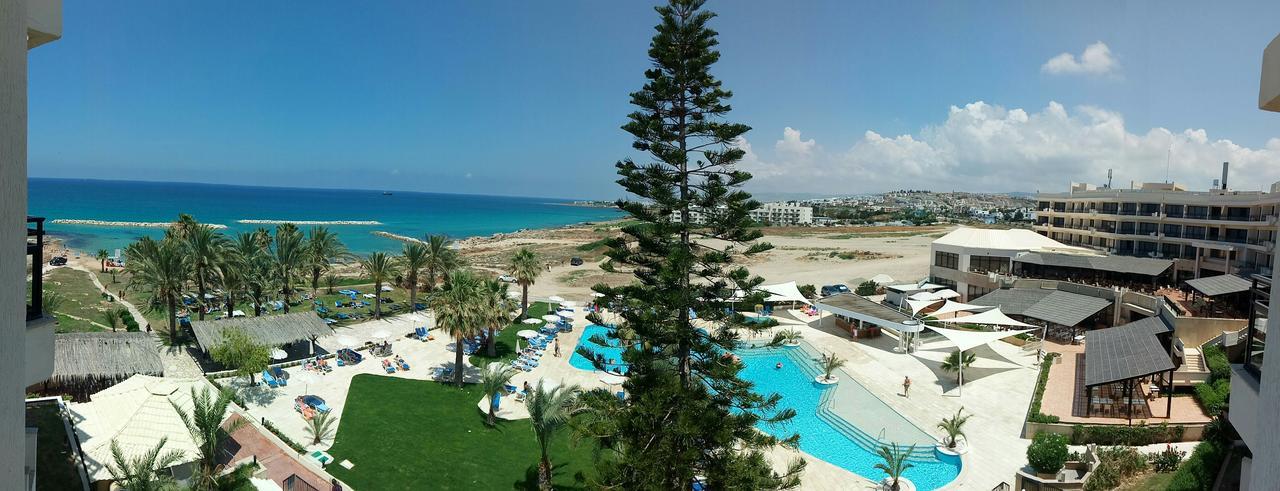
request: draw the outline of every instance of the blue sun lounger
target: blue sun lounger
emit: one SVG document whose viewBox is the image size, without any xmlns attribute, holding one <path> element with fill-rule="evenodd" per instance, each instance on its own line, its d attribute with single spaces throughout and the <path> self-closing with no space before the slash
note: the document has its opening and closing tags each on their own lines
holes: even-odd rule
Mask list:
<svg viewBox="0 0 1280 491">
<path fill-rule="evenodd" d="M 264 383 L 265 383 L 271 388 L 278 388 L 280 385 L 276 378 L 267 370 L 263 370 L 261 374 Z"/>
</svg>

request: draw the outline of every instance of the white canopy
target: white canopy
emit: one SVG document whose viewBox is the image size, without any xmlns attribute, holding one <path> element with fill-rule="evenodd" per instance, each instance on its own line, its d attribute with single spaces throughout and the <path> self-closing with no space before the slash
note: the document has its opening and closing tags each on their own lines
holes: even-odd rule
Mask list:
<svg viewBox="0 0 1280 491">
<path fill-rule="evenodd" d="M 908 297 L 909 300 L 941 300 L 946 299 L 957 298 L 961 295 L 954 290 L 948 289 L 941 289 L 943 290 L 931 291 L 921 291 L 913 294 Z"/>
<path fill-rule="evenodd" d="M 997 307 L 986 311 L 967 316 L 943 319 L 937 319 L 937 322 L 950 323 L 959 323 L 1013 327 L 1023 327 L 1027 328 L 1038 329 L 1039 327 L 1018 321 L 1011 318 L 1006 315 Z"/>
<path fill-rule="evenodd" d="M 948 300 L 942 307 L 931 313 L 931 315 L 938 316 L 948 314 L 953 314 L 957 312 L 981 312 L 993 309 L 995 307 L 975 305 L 952 301 Z"/>
<path fill-rule="evenodd" d="M 106 466 L 113 461 L 110 448 L 113 440 L 118 442 L 125 456 L 135 458 L 152 449 L 162 437 L 167 437 L 165 452 L 180 451 L 185 457 L 179 462 L 186 462 L 198 455 L 198 450 L 187 428 L 174 408 L 174 404 L 186 411 L 192 411 L 191 389 L 216 394 L 217 389 L 204 378 L 180 379 L 135 375 L 121 383 L 93 394 L 89 402 L 69 404 L 69 409 L 79 437 L 90 479 L 96 481 L 112 478 Z"/>
<path fill-rule="evenodd" d="M 768 294 L 765 300 L 767 302 L 801 302 L 806 304 L 810 304 L 809 300 L 799 292 L 797 284 L 794 280 L 790 282 L 772 285 L 764 285 L 757 288 L 762 291 Z M 741 299 L 747 296 L 744 291 L 739 290 L 734 295 L 734 299 Z"/>
<path fill-rule="evenodd" d="M 952 289 L 944 289 L 933 292 L 936 298 L 943 299 L 959 298 L 961 295 L 956 291 Z"/>
<path fill-rule="evenodd" d="M 941 299 L 934 299 L 914 300 L 908 299 L 907 302 L 913 314 L 919 313 L 923 309 L 942 301 Z"/>
<path fill-rule="evenodd" d="M 1032 329 L 1012 331 L 979 331 L 956 329 L 949 329 L 930 326 L 926 326 L 930 329 L 942 335 L 957 346 L 960 351 L 965 351 L 975 347 L 984 345 L 997 340 L 1031 331 Z"/>
</svg>

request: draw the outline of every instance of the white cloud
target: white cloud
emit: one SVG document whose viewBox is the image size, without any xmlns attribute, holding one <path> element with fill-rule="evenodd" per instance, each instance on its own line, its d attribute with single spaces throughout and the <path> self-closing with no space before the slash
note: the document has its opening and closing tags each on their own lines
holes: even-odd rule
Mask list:
<svg viewBox="0 0 1280 491">
<path fill-rule="evenodd" d="M 759 155 L 744 138 L 739 146 L 747 152 L 739 166 L 757 176 L 751 187 L 758 190 L 844 194 L 907 188 L 946 191 L 1065 191 L 1070 182 L 1104 182 L 1107 169 L 1115 169 L 1117 187 L 1125 187 L 1131 179 L 1138 183 L 1165 180 L 1166 156 L 1169 160 L 1169 178 L 1197 189 L 1207 188 L 1211 180 L 1219 175 L 1221 162 L 1230 161 L 1236 189 L 1258 189 L 1280 179 L 1280 137 L 1269 140 L 1263 148 L 1248 148 L 1225 139 L 1211 139 L 1204 129 L 1189 129 L 1177 132 L 1158 127 L 1141 134 L 1128 132 L 1122 114 L 1093 106 L 1082 106 L 1069 110 L 1055 101 L 1038 111 L 1005 108 L 980 101 L 960 107 L 952 106 L 944 123 L 926 127 L 914 135 L 885 136 L 870 129 L 843 151 L 826 152 L 816 140 L 800 140 L 800 131 L 786 127 L 772 157 Z"/>
<path fill-rule="evenodd" d="M 1109 74 L 1119 70 L 1119 62 L 1113 57 L 1109 47 L 1104 43 L 1100 41 L 1087 46 L 1078 58 L 1073 54 L 1064 52 L 1051 58 L 1040 67 L 1042 72 L 1054 75 L 1070 74 L 1103 75 Z"/>
</svg>

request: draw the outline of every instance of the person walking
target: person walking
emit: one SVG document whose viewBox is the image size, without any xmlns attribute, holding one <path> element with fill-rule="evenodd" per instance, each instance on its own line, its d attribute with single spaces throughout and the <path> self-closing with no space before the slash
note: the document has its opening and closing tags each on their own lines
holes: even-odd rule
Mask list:
<svg viewBox="0 0 1280 491">
<path fill-rule="evenodd" d="M 903 387 L 904 389 L 903 396 L 909 398 L 909 390 L 911 385 L 911 381 L 909 376 L 904 376 Z"/>
<path fill-rule="evenodd" d="M 560 357 L 561 355 L 561 351 L 559 339 L 557 338 L 554 342 L 554 353 L 553 353 L 555 357 Z"/>
</svg>

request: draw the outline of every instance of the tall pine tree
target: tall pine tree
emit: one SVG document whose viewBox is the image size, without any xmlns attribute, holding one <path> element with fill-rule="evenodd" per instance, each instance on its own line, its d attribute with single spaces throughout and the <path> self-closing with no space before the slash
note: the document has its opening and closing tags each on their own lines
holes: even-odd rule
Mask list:
<svg viewBox="0 0 1280 491">
<path fill-rule="evenodd" d="M 715 14 L 701 9 L 704 0 L 674 0 L 656 9 L 662 18 L 647 52 L 652 63 L 642 89 L 630 95 L 637 109 L 622 128 L 634 137 L 633 148 L 647 154 L 644 164 L 627 159 L 617 163 L 618 183 L 639 200 L 616 203 L 639 223 L 624 228 L 622 236 L 610 241 L 605 269 L 626 268 L 639 280 L 624 288 L 596 287 L 610 301 L 622 307 L 623 328 L 643 349 L 626 350 L 622 358 L 630 367 L 626 403 L 610 398 L 586 398 L 595 403 L 598 417 L 581 429 L 597 438 L 605 452 L 600 460 L 599 484 L 618 489 L 655 489 L 688 490 L 698 476 L 712 489 L 775 489 L 795 487 L 805 463 L 799 459 L 782 472 L 774 472 L 761 451 L 776 444 L 794 445 L 799 437 L 778 439 L 756 429 L 760 421 L 779 423 L 793 417 L 794 411 L 777 409 L 780 396 L 755 394 L 752 384 L 738 377 L 742 365 L 724 354 L 735 346 L 740 330 L 756 328 L 724 310 L 736 290 L 752 292 L 763 281 L 734 263 L 735 259 L 768 250 L 748 213 L 761 205 L 740 188 L 751 176 L 734 168 L 745 152 L 733 145 L 750 127 L 726 121 L 731 94 L 708 71 L 718 59 L 716 32 L 707 26 Z"/>
</svg>

